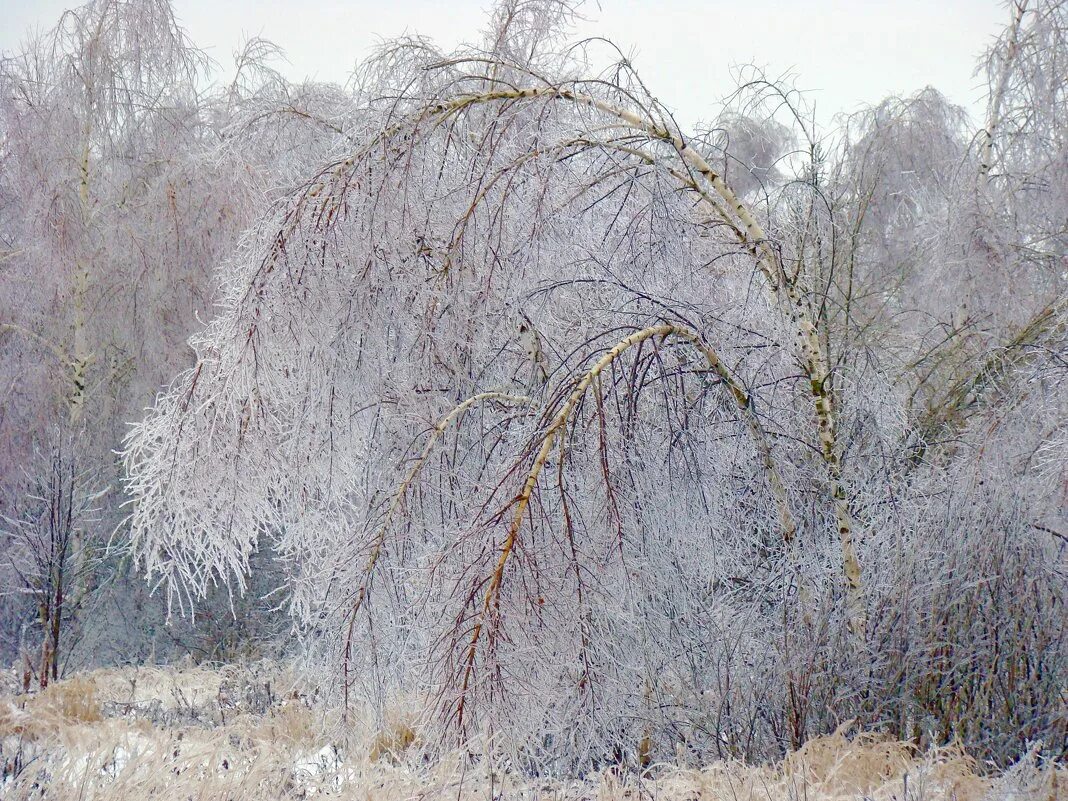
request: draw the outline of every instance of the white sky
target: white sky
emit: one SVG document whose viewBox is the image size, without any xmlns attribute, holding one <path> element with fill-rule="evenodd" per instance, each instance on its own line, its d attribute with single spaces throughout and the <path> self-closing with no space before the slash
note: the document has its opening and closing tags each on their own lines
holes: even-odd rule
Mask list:
<svg viewBox="0 0 1068 801">
<path fill-rule="evenodd" d="M 982 111 L 980 81 L 972 75 L 976 58 L 1009 18 L 999 0 L 642 0 L 597 0 L 586 3 L 580 35 L 604 35 L 616 42 L 632 59 L 652 92 L 688 126 L 713 116 L 716 102 L 733 88 L 730 67 L 753 62 L 775 76 L 790 72 L 815 103 L 821 123 L 839 111 L 851 111 L 893 93 L 910 93 L 930 84 L 977 116 Z M 490 0 L 173 0 L 179 18 L 197 44 L 228 69 L 232 52 L 246 37 L 260 35 L 283 47 L 290 63 L 282 70 L 292 79 L 311 77 L 343 83 L 353 66 L 378 40 L 404 33 L 426 34 L 447 48 L 461 41 L 477 41 L 485 23 Z M 49 28 L 75 0 L 0 0 L 0 51 L 15 48 L 30 28 Z"/>
</svg>

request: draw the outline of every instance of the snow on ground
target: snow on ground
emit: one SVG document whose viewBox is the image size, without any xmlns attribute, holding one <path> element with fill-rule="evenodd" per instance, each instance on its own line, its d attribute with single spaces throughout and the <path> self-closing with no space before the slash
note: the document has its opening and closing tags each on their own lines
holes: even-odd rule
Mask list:
<svg viewBox="0 0 1068 801">
<path fill-rule="evenodd" d="M 19 695 L 10 676 L 0 688 L 0 799 L 28 799 L 183 799 L 271 801 L 277 799 L 333 798 L 372 801 L 496 799 L 719 801 L 836 801 L 855 798 L 878 801 L 1050 801 L 1068 797 L 1068 770 L 1041 769 L 1027 759 L 1002 776 L 986 777 L 959 750 L 945 749 L 917 755 L 905 744 L 863 735 L 848 738 L 844 732 L 812 741 L 778 765 L 761 767 L 725 762 L 697 768 L 680 764 L 655 766 L 642 776 L 610 769 L 578 782 L 535 780 L 460 762 L 458 756 L 431 764 L 381 752 L 382 737 L 371 731 L 345 732 L 336 715 L 303 690 L 298 675 L 274 664 L 210 669 L 196 667 L 101 670 L 67 679 L 38 694 Z"/>
</svg>

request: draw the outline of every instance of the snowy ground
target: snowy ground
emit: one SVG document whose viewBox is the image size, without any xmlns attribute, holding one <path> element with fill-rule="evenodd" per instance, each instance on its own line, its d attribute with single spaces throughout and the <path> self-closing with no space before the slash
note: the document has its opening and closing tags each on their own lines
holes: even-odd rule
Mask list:
<svg viewBox="0 0 1068 801">
<path fill-rule="evenodd" d="M 668 801 L 726 801 L 854 799 L 917 801 L 1004 799 L 1047 801 L 1068 797 L 1068 771 L 1040 770 L 1027 760 L 1001 777 L 982 777 L 967 758 L 950 749 L 916 756 L 903 744 L 841 734 L 815 740 L 777 766 L 757 767 L 722 762 L 699 768 L 675 764 L 654 766 L 644 777 L 608 771 L 581 782 L 536 782 L 447 759 L 430 766 L 389 752 L 382 735 L 342 736 L 336 717 L 306 693 L 297 674 L 270 664 L 245 667 L 102 670 L 69 679 L 37 695 L 18 695 L 14 677 L 6 673 L 0 686 L 0 799 L 222 799 L 263 801 L 317 797 L 380 801 L 467 799 L 664 799 Z"/>
</svg>

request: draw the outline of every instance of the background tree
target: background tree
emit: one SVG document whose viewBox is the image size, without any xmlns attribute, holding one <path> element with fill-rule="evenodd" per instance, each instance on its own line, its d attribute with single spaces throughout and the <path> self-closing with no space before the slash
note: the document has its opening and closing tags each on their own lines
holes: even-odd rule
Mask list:
<svg viewBox="0 0 1068 801">
<path fill-rule="evenodd" d="M 40 689 L 59 677 L 62 663 L 66 660 L 71 638 L 66 630 L 73 627 L 92 595 L 107 543 L 98 540 L 94 529 L 99 504 L 105 492 L 93 487 L 92 476 L 78 470 L 72 455 L 72 443 L 54 442 L 48 452 L 35 454 L 34 462 L 15 517 L 6 517 L 0 536 L 5 556 L 5 603 L 16 609 L 29 606 L 43 635 L 39 649 L 27 643 L 22 644 L 25 690 L 34 677 Z M 25 636 L 27 628 L 24 618 L 21 634 Z M 39 660 L 33 660 L 31 654 L 39 655 Z"/>
<path fill-rule="evenodd" d="M 0 393 L 0 511 L 17 519 L 28 502 L 23 479 L 38 450 L 48 451 L 59 441 L 76 474 L 89 473 L 108 491 L 92 519 L 83 521 L 89 541 L 109 541 L 125 516 L 116 451 L 128 427 L 171 376 L 191 362 L 186 340 L 212 306 L 215 266 L 223 260 L 285 166 L 300 163 L 294 154 L 316 157 L 318 144 L 345 96 L 337 89 L 289 86 L 269 67 L 278 50 L 254 40 L 235 56 L 235 71 L 228 85 L 207 86 L 209 63 L 188 39 L 165 0 L 97 0 L 65 14 L 53 31 L 31 40 L 0 63 L 0 295 Z M 171 633 L 164 625 L 166 614 L 117 548 L 89 584 L 104 593 L 110 620 L 140 619 L 142 631 L 112 631 L 90 619 L 86 653 L 128 659 L 164 651 Z M 224 624 L 237 605 L 222 591 L 200 612 L 219 621 L 219 641 L 240 638 Z M 0 655 L 13 659 L 26 618 L 8 607 Z M 172 633 L 197 654 L 216 650 L 180 625 Z"/>
</svg>

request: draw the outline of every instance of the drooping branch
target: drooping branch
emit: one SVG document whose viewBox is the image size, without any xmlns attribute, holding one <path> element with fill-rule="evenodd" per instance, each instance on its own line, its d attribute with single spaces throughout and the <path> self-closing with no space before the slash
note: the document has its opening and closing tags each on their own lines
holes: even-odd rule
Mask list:
<svg viewBox="0 0 1068 801">
<path fill-rule="evenodd" d="M 974 415 L 999 397 L 1001 392 L 1023 368 L 1035 361 L 1043 350 L 1043 346 L 1058 345 L 1058 349 L 1064 347 L 1061 341 L 1068 331 L 1068 297 L 1063 297 L 1042 309 L 1005 344 L 989 353 L 976 370 L 967 374 L 949 387 L 942 397 L 932 404 L 930 412 L 918 425 L 919 441 L 912 449 L 909 457 L 911 462 L 917 463 L 930 448 L 949 441 L 963 430 Z"/>
<path fill-rule="evenodd" d="M 377 563 L 381 555 L 389 528 L 396 512 L 402 505 L 407 491 L 422 469 L 437 442 L 451 423 L 474 405 L 486 401 L 494 401 L 505 404 L 526 405 L 531 403 L 531 398 L 498 391 L 487 391 L 475 395 L 460 403 L 438 421 L 433 428 L 421 453 L 394 492 L 384 518 L 371 541 L 371 550 L 362 573 L 362 582 L 356 593 L 349 612 L 343 659 L 344 707 L 347 713 L 354 628 L 357 617 L 365 599 Z"/>
<path fill-rule="evenodd" d="M 608 351 L 585 373 L 546 427 L 532 465 L 518 495 L 513 502 L 514 510 L 506 537 L 502 543 L 496 565 L 490 577 L 466 650 L 455 715 L 457 728 L 462 730 L 467 697 L 475 669 L 475 663 L 479 643 L 492 615 L 498 614 L 502 587 L 507 566 L 517 544 L 525 515 L 540 475 L 554 447 L 567 427 L 573 411 L 599 376 L 625 352 L 640 344 L 658 337 L 663 341 L 672 335 L 695 346 L 705 358 L 710 368 L 727 388 L 733 400 L 745 416 L 778 510 L 784 543 L 792 543 L 797 527 L 790 508 L 781 476 L 775 463 L 765 434 L 756 416 L 751 396 L 729 372 L 717 354 L 694 332 L 684 327 L 672 324 L 661 324 L 647 327 L 624 338 Z"/>
<path fill-rule="evenodd" d="M 827 472 L 840 542 L 847 597 L 847 614 L 850 628 L 858 638 L 863 635 L 866 624 L 863 606 L 861 572 L 854 539 L 855 526 L 849 492 L 844 478 L 828 355 L 800 274 L 791 275 L 784 269 L 778 253 L 755 216 L 724 180 L 682 136 L 661 124 L 598 98 L 563 87 L 547 86 L 493 91 L 459 97 L 447 102 L 433 104 L 417 115 L 418 119 L 444 119 L 476 105 L 505 101 L 517 101 L 544 98 L 585 105 L 612 116 L 631 128 L 671 146 L 681 160 L 684 174 L 693 171 L 703 178 L 740 224 L 735 231 L 744 231 L 744 243 L 751 248 L 774 297 L 787 309 L 795 329 L 795 345 L 811 394 L 821 455 Z M 712 206 L 718 213 L 721 204 L 713 202 Z"/>
</svg>

